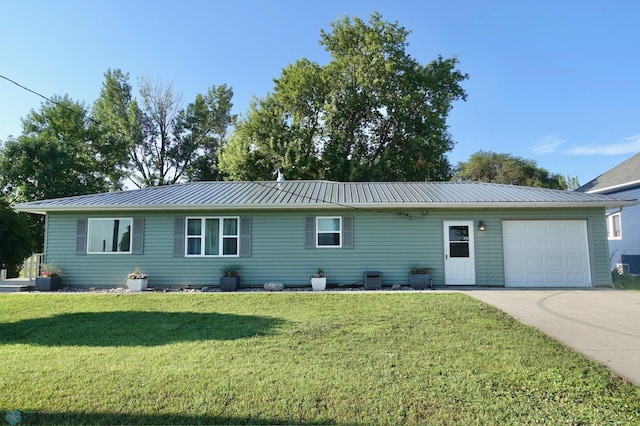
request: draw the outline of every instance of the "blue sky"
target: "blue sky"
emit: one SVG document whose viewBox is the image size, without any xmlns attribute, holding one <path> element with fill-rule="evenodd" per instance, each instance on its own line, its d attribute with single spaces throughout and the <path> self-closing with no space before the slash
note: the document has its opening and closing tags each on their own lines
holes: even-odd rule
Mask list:
<svg viewBox="0 0 640 426">
<path fill-rule="evenodd" d="M 253 96 L 264 97 L 286 65 L 304 57 L 324 65 L 330 58 L 319 44 L 319 32 L 346 15 L 367 20 L 374 11 L 410 30 L 408 53 L 425 65 L 438 56 L 457 56 L 460 70 L 470 75 L 463 84 L 469 100 L 455 103 L 448 121 L 456 146 L 448 156 L 453 165 L 481 149 L 530 158 L 551 172 L 578 177 L 582 185 L 640 151 L 640 1 L 553 0 L 506 1 L 332 1 L 237 0 L 231 1 L 150 1 L 0 0 L 0 74 L 47 96 L 68 94 L 71 98 L 91 105 L 98 96 L 106 69 L 119 68 L 130 74 L 134 83 L 139 75 L 173 83 L 186 104 L 210 87 L 225 84 L 234 87 L 234 112 L 244 115 Z M 21 134 L 21 120 L 32 109 L 38 109 L 43 99 L 0 78 L 0 140 Z"/>
</svg>

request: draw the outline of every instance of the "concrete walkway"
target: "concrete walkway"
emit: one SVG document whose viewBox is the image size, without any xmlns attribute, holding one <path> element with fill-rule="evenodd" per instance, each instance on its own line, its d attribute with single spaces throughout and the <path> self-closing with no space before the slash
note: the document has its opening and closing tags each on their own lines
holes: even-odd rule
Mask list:
<svg viewBox="0 0 640 426">
<path fill-rule="evenodd" d="M 551 337 L 601 363 L 619 375 L 640 386 L 640 292 L 605 289 L 591 290 L 471 290 L 464 293 L 494 306 L 522 322 L 536 328 Z"/>
</svg>

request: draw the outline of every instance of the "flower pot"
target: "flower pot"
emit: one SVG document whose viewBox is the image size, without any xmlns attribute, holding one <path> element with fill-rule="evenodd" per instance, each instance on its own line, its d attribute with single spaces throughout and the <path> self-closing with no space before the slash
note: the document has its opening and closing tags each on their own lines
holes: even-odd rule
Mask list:
<svg viewBox="0 0 640 426">
<path fill-rule="evenodd" d="M 220 290 L 225 292 L 234 291 L 238 289 L 239 285 L 239 276 L 235 276 L 237 277 L 220 277 Z"/>
<path fill-rule="evenodd" d="M 148 282 L 148 278 L 143 278 L 145 279 L 128 279 L 127 281 L 127 285 L 128 287 L 131 292 L 141 292 L 146 290 L 147 288 Z"/>
<path fill-rule="evenodd" d="M 311 278 L 311 282 L 312 288 L 315 291 L 324 291 L 326 288 L 326 277 L 322 277 L 318 278 Z"/>
<path fill-rule="evenodd" d="M 35 284 L 37 291 L 50 291 L 61 288 L 61 276 L 54 276 L 52 277 L 36 277 Z"/>
<path fill-rule="evenodd" d="M 431 283 L 430 274 L 409 274 L 410 284 L 412 288 L 418 290 L 423 289 L 427 289 L 431 287 Z"/>
</svg>

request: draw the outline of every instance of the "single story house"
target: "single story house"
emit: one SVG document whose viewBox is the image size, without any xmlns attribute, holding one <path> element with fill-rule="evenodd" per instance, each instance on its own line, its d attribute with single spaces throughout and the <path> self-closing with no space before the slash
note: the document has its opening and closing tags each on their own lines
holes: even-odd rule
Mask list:
<svg viewBox="0 0 640 426">
<path fill-rule="evenodd" d="M 640 204 L 628 206 L 620 206 L 607 209 L 606 214 L 607 232 L 609 249 L 610 267 L 635 274 L 640 274 Z M 592 194 L 599 194 L 622 198 L 629 198 L 636 199 L 640 198 L 640 152 L 577 189 L 577 191 Z"/>
<path fill-rule="evenodd" d="M 582 287 L 611 286 L 605 217 L 605 210 L 634 205 L 636 200 L 614 198 L 610 196 L 518 186 L 471 182 L 374 183 L 317 181 L 198 182 L 16 204 L 16 211 L 46 214 L 45 261 L 56 264 L 63 272 L 64 285 L 83 287 L 124 286 L 127 274 L 137 267 L 149 275 L 149 286 L 217 286 L 221 268 L 229 264 L 240 265 L 241 286 L 260 286 L 272 280 L 293 286 L 309 283 L 310 276 L 320 267 L 325 271 L 329 284 L 362 285 L 364 271 L 380 271 L 383 286 L 408 283 L 408 270 L 413 266 L 429 267 L 434 285 L 529 287 Z"/>
</svg>

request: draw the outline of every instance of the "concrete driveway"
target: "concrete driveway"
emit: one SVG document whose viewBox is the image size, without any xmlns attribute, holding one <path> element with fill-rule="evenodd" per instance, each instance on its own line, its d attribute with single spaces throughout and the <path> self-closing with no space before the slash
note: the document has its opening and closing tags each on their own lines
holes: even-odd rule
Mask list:
<svg viewBox="0 0 640 426">
<path fill-rule="evenodd" d="M 619 375 L 640 386 L 640 292 L 605 289 L 591 290 L 468 290 L 466 294 L 496 307 L 522 322 L 536 328 L 551 337 L 601 363 Z"/>
</svg>

